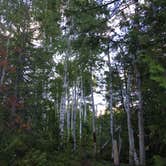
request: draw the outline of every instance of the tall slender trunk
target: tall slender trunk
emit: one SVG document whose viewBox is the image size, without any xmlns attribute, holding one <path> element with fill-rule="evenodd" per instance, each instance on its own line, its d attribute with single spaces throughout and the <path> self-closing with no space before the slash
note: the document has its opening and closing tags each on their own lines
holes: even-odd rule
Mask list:
<svg viewBox="0 0 166 166">
<path fill-rule="evenodd" d="M 70 98 L 69 93 L 68 91 L 67 105 L 67 139 L 69 142 L 70 134 L 70 121 L 71 123 L 70 118 L 71 118 L 70 115 L 71 117 L 70 112 Z"/>
<path fill-rule="evenodd" d="M 120 156 L 122 145 L 121 131 L 121 127 L 120 126 L 118 133 L 118 143 L 119 147 L 118 145 L 119 149 L 118 148 L 119 155 L 119 159 L 120 161 Z"/>
<path fill-rule="evenodd" d="M 68 7 L 69 3 L 69 1 L 65 1 L 64 3 L 62 0 L 61 15 L 61 26 L 64 26 L 65 23 L 66 28 L 64 31 L 62 28 L 62 34 L 63 32 L 65 36 L 67 41 L 67 46 L 65 54 L 64 69 L 64 74 L 63 85 L 63 89 L 61 101 L 60 110 L 60 136 L 63 143 L 64 131 L 64 123 L 65 119 L 66 105 L 66 94 L 68 86 L 67 78 L 68 76 L 68 62 L 70 55 L 71 51 L 70 50 L 70 35 L 68 34 L 68 30 L 70 30 L 70 25 L 69 27 L 66 23 L 69 18 L 66 16 L 65 15 L 65 11 Z"/>
<path fill-rule="evenodd" d="M 59 124 L 60 130 L 60 136 L 63 143 L 64 131 L 64 123 L 65 119 L 66 105 L 66 95 L 67 81 L 67 60 L 65 60 L 64 71 L 64 75 L 63 90 L 61 99 L 60 112 L 60 126 Z"/>
<path fill-rule="evenodd" d="M 109 76 L 109 82 L 110 80 L 109 87 L 109 102 L 110 118 L 110 131 L 112 143 L 112 157 L 114 161 L 114 165 L 117 166 L 120 164 L 119 157 L 118 147 L 118 143 L 116 139 L 114 137 L 114 121 L 113 108 L 112 110 L 113 104 L 113 97 L 112 82 L 112 74 L 111 61 L 109 53 L 109 45 L 108 47 L 108 51 L 107 56 L 108 60 Z"/>
<path fill-rule="evenodd" d="M 136 78 L 137 94 L 136 92 L 138 99 L 139 103 L 138 104 L 138 121 L 139 137 L 139 151 L 140 165 L 145 165 L 145 150 L 144 135 L 144 119 L 143 115 L 142 102 L 141 87 L 141 82 L 140 73 L 137 69 L 136 72 Z"/>
<path fill-rule="evenodd" d="M 128 76 L 127 83 L 125 91 L 123 90 L 124 97 L 123 98 L 125 99 L 124 104 L 125 110 L 127 114 L 127 124 L 128 130 L 129 146 L 129 164 L 132 166 L 133 166 L 135 162 L 136 165 L 139 165 L 137 154 L 135 149 L 134 138 L 133 130 L 131 120 L 130 102 L 129 97 L 129 91 L 131 82 L 129 73 Z"/>
<path fill-rule="evenodd" d="M 74 115 L 74 88 L 72 88 L 72 97 L 71 110 L 71 122 L 70 123 L 71 125 L 71 129 L 72 139 L 74 134 L 73 131 L 73 125 L 74 117 L 73 119 Z"/>
<path fill-rule="evenodd" d="M 139 155 L 140 165 L 142 165 L 142 166 L 146 164 L 145 148 L 144 135 L 144 121 L 142 105 L 142 100 L 141 87 L 141 83 L 140 72 L 138 68 L 136 60 L 138 59 L 138 55 L 137 54 L 138 50 L 141 50 L 141 45 L 140 47 L 138 36 L 137 37 L 137 42 L 135 47 L 136 47 L 134 66 L 136 75 L 136 91 L 138 102 L 139 100 L 138 107 L 138 115 L 137 113 L 138 118 L 138 122 L 139 138 Z M 135 14 L 137 19 L 134 20 L 134 27 L 139 33 L 140 26 L 140 22 L 138 18 L 139 18 L 139 2 L 138 0 L 134 0 L 136 6 L 135 9 Z"/>
<path fill-rule="evenodd" d="M 57 114 L 58 114 L 60 110 L 59 109 L 59 99 L 58 88 L 57 91 L 55 103 L 55 108 L 57 112 Z"/>
<path fill-rule="evenodd" d="M 86 122 L 87 118 L 87 106 L 84 92 L 83 90 L 83 104 L 84 108 L 83 106 L 84 110 L 84 124 Z"/>
<path fill-rule="evenodd" d="M 74 98 L 73 113 L 73 144 L 74 142 L 73 147 L 74 152 L 76 149 L 76 118 L 77 114 L 76 116 L 77 110 L 77 95 L 76 82 L 74 85 Z"/>
<path fill-rule="evenodd" d="M 113 127 L 114 129 L 113 122 L 113 116 L 112 101 L 112 75 L 111 62 L 109 52 L 109 47 L 108 49 L 108 53 L 107 54 L 108 60 L 109 74 L 109 81 L 110 79 L 109 88 L 109 103 L 110 117 L 110 131 L 112 142 L 112 158 L 113 156 L 113 146 L 114 138 L 114 134 Z"/>
<path fill-rule="evenodd" d="M 83 85 L 82 78 L 81 76 L 80 85 L 81 83 L 80 90 L 81 95 L 80 102 L 80 108 L 79 112 L 80 124 L 80 140 L 81 142 L 82 134 L 82 122 L 83 108 L 83 99 L 84 101 L 83 96 Z"/>
<path fill-rule="evenodd" d="M 92 123 L 93 137 L 94 151 L 94 157 L 96 154 L 96 127 L 95 123 L 96 119 L 95 121 L 96 115 L 95 107 L 94 100 L 93 87 L 92 72 L 92 66 L 91 69 L 91 86 L 90 84 L 91 91 L 91 95 L 92 109 Z"/>
<path fill-rule="evenodd" d="M 119 164 L 119 158 L 118 145 L 117 140 L 114 139 L 113 142 L 113 154 L 114 158 L 113 156 L 114 164 L 115 166 L 119 166 L 120 162 Z"/>
<path fill-rule="evenodd" d="M 79 116 L 80 124 L 79 128 L 80 126 L 79 130 L 80 138 L 81 141 L 82 135 L 82 105 L 80 105 Z"/>
<path fill-rule="evenodd" d="M 102 131 L 103 126 L 102 122 L 103 124 L 102 114 L 100 110 L 99 121 L 99 136 L 100 150 L 100 154 L 102 151 Z"/>
</svg>

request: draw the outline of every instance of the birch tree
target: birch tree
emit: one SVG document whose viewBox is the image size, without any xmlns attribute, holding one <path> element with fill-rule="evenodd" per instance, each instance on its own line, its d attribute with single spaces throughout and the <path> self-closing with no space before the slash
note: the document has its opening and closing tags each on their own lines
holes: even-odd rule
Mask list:
<svg viewBox="0 0 166 166">
<path fill-rule="evenodd" d="M 145 165 L 145 150 L 144 133 L 144 118 L 143 113 L 142 102 L 141 85 L 141 75 L 139 70 L 138 65 L 135 61 L 134 63 L 134 66 L 136 78 L 136 93 L 138 101 L 138 122 L 139 138 L 139 155 L 140 165 Z M 137 0 L 135 0 L 135 6 L 136 4 L 135 12 L 135 16 L 137 17 L 134 22 L 134 28 L 135 28 L 137 32 L 135 33 L 138 33 L 140 28 L 139 27 L 139 10 L 139 1 Z M 137 38 L 137 43 L 135 43 L 136 53 L 134 60 L 137 61 L 138 57 L 138 52 L 140 48 L 141 50 L 140 45 L 138 39 L 138 35 Z"/>
<path fill-rule="evenodd" d="M 120 164 L 119 157 L 118 144 L 117 140 L 114 136 L 114 122 L 113 113 L 114 115 L 113 110 L 113 95 L 112 80 L 112 69 L 110 56 L 109 47 L 108 45 L 108 51 L 107 56 L 108 60 L 109 76 L 109 102 L 110 118 L 110 132 L 112 143 L 112 157 L 114 161 L 115 166 L 118 166 Z"/>
<path fill-rule="evenodd" d="M 90 84 L 92 85 L 90 85 L 91 91 L 91 101 L 92 115 L 92 125 L 93 139 L 94 153 L 95 156 L 96 154 L 96 145 L 97 147 L 96 142 L 96 123 L 95 125 L 96 121 L 96 113 L 95 108 L 94 97 L 93 82 L 93 75 L 92 71 L 93 73 L 92 68 L 91 66 L 91 80 Z"/>
<path fill-rule="evenodd" d="M 76 124 L 77 110 L 77 91 L 76 82 L 74 83 L 73 96 L 73 101 L 74 99 L 73 108 L 73 130 L 72 134 L 73 138 L 73 148 L 74 152 L 76 149 Z"/>
<path fill-rule="evenodd" d="M 130 102 L 130 91 L 131 81 L 131 77 L 129 73 L 127 76 L 127 84 L 124 91 L 124 88 L 123 91 L 123 96 L 124 102 L 124 106 L 127 116 L 127 124 L 128 132 L 129 148 L 129 164 L 131 165 L 135 165 L 133 164 L 139 165 L 139 163 L 137 153 L 135 148 L 134 137 L 134 133 L 131 121 L 131 117 Z"/>
</svg>

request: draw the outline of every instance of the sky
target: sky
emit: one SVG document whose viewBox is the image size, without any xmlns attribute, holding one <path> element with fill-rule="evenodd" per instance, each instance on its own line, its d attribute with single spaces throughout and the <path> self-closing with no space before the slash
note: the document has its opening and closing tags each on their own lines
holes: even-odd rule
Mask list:
<svg viewBox="0 0 166 166">
<path fill-rule="evenodd" d="M 109 20 L 108 26 L 111 26 L 109 27 L 114 28 L 116 33 L 121 34 L 125 32 L 122 32 L 118 26 L 117 26 L 120 20 L 115 18 L 115 16 L 114 16 L 119 10 L 124 8 L 124 7 L 120 5 L 122 0 L 117 1 L 117 3 L 107 6 L 110 8 L 112 18 Z M 105 99 L 105 92 L 103 91 L 102 90 L 101 94 L 94 93 L 94 99 L 95 105 L 97 105 L 96 109 L 97 115 L 98 117 L 100 114 L 104 114 L 106 109 L 108 105 L 108 104 Z M 129 14 L 134 13 L 135 6 L 136 5 L 132 4 L 128 6 L 130 7 L 124 9 L 124 12 Z M 103 71 L 99 71 L 95 74 L 100 78 L 98 79 L 103 79 L 103 76 L 100 76 L 104 74 Z M 105 4 L 111 2 L 110 0 L 99 0 L 99 2 Z M 108 71 L 108 67 L 106 64 L 104 67 L 104 71 Z M 110 52 L 110 53 L 110 59 L 112 59 L 112 56 L 116 53 Z M 144 0 L 141 0 L 138 2 L 143 3 L 144 3 Z M 104 58 L 105 56 L 104 60 L 107 61 L 107 59 L 105 55 Z M 132 1 L 128 0 L 127 3 L 131 2 Z M 100 91 L 100 87 L 98 90 Z M 111 34 L 107 34 L 110 35 L 111 37 Z"/>
</svg>

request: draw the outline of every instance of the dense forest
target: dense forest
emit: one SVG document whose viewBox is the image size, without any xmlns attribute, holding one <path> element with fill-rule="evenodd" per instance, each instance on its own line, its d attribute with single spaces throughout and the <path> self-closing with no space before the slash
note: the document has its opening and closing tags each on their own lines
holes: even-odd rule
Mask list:
<svg viewBox="0 0 166 166">
<path fill-rule="evenodd" d="M 166 166 L 166 161 L 166 0 L 0 0 L 0 166 L 114 166 Z"/>
</svg>

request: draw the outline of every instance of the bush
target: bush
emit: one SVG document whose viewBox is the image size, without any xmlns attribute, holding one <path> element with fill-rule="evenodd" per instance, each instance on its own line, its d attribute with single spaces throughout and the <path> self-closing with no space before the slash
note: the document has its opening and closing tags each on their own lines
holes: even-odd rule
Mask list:
<svg viewBox="0 0 166 166">
<path fill-rule="evenodd" d="M 165 166 L 166 164 L 166 158 L 164 158 L 158 155 L 154 155 L 156 156 L 153 156 L 154 164 L 154 166 Z"/>
</svg>

